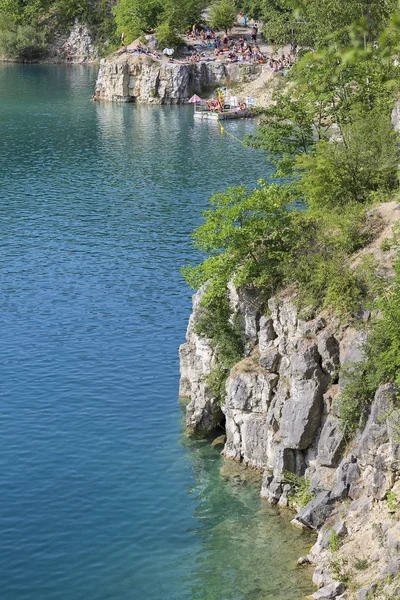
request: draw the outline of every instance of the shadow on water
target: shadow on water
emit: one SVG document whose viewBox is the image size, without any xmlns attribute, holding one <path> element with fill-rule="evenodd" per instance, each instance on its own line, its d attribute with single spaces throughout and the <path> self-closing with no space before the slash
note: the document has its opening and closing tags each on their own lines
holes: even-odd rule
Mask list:
<svg viewBox="0 0 400 600">
<path fill-rule="evenodd" d="M 309 571 L 297 565 L 297 558 L 314 543 L 314 535 L 299 531 L 290 524 L 291 513 L 271 506 L 260 497 L 261 474 L 238 463 L 224 459 L 220 454 L 221 446 L 211 447 L 210 439 L 190 436 L 183 434 L 182 443 L 189 452 L 193 473 L 193 484 L 187 488 L 188 495 L 197 498 L 193 516 L 198 524 L 194 534 L 201 540 L 201 548 L 197 555 L 194 566 L 187 576 L 192 600 L 299 600 L 312 591 Z"/>
</svg>

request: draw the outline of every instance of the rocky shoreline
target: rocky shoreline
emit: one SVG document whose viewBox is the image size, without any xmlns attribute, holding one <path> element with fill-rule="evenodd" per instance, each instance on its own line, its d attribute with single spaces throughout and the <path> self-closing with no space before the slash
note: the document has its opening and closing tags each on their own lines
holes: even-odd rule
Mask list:
<svg viewBox="0 0 400 600">
<path fill-rule="evenodd" d="M 363 344 L 366 339 L 365 325 L 371 316 L 368 310 L 360 311 L 352 323 L 342 324 L 338 319 L 323 313 L 306 318 L 300 314 L 290 294 L 268 299 L 267 310 L 259 295 L 253 291 L 231 289 L 231 304 L 242 323 L 245 357 L 234 366 L 227 380 L 225 399 L 221 407 L 206 382 L 215 360 L 210 345 L 195 334 L 194 326 L 198 315 L 202 289 L 193 298 L 193 309 L 187 332 L 187 341 L 180 349 L 181 379 L 180 394 L 191 398 L 187 408 L 187 427 L 192 432 L 211 431 L 217 424 L 225 426 L 226 438 L 223 455 L 264 471 L 261 495 L 273 504 L 289 507 L 293 483 L 287 473 L 309 483 L 311 500 L 296 513 L 293 524 L 318 531 L 318 538 L 309 555 L 299 561 L 316 565 L 313 581 L 318 588 L 313 599 L 380 599 L 400 597 L 400 525 L 395 518 L 400 494 L 400 441 L 397 437 L 390 406 L 398 391 L 391 384 L 383 385 L 377 391 L 365 426 L 350 442 L 340 423 L 339 400 L 346 378 L 343 369 L 356 368 L 363 354 Z M 391 234 L 393 223 L 400 218 L 400 206 L 393 202 L 371 211 L 371 218 L 380 221 L 380 233 L 367 252 L 371 252 L 386 270 L 390 269 L 390 256 L 380 248 L 381 241 Z"/>
</svg>

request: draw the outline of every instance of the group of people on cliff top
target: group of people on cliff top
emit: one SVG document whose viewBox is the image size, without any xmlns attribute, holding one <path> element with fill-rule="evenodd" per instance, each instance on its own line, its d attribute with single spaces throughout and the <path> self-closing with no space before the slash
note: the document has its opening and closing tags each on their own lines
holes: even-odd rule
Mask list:
<svg viewBox="0 0 400 600">
<path fill-rule="evenodd" d="M 158 59 L 162 58 L 161 54 L 155 50 L 150 50 L 139 41 L 133 48 L 129 48 L 123 43 L 120 49 L 115 53 L 122 54 L 126 52 L 129 53 L 144 54 Z"/>
<path fill-rule="evenodd" d="M 171 62 L 180 62 L 184 63 L 189 62 L 211 61 L 216 59 L 225 60 L 232 63 L 237 62 L 250 62 L 258 64 L 265 64 L 274 72 L 284 71 L 293 64 L 296 58 L 296 48 L 292 48 L 290 52 L 286 54 L 281 54 L 278 58 L 261 51 L 257 43 L 258 27 L 256 23 L 251 30 L 250 39 L 243 34 L 236 41 L 232 39 L 225 33 L 222 35 L 217 31 L 207 27 L 200 29 L 194 27 L 186 32 L 186 36 L 190 39 L 194 40 L 201 39 L 201 43 L 196 46 L 189 58 L 179 61 L 171 59 Z"/>
<path fill-rule="evenodd" d="M 257 43 L 258 26 L 255 22 L 248 39 L 243 33 L 236 41 L 228 36 L 226 32 L 222 34 L 217 30 L 207 26 L 199 28 L 195 25 L 184 33 L 188 39 L 194 41 L 201 40 L 194 48 L 189 45 L 190 55 L 182 59 L 169 58 L 169 62 L 183 64 L 197 63 L 203 61 L 211 62 L 217 60 L 232 63 L 248 62 L 258 64 L 264 64 L 273 72 L 285 72 L 293 63 L 296 58 L 296 48 L 292 48 L 289 53 L 275 57 L 262 51 Z M 134 48 L 127 49 L 121 35 L 122 47 L 117 53 L 129 52 L 148 55 L 158 59 L 162 58 L 161 54 L 155 49 L 151 50 L 138 42 Z"/>
<path fill-rule="evenodd" d="M 246 40 L 246 35 L 241 35 L 237 41 L 231 40 L 226 34 L 222 37 L 211 30 L 208 36 L 214 34 L 213 42 L 206 44 L 202 44 L 193 49 L 189 57 L 179 60 L 170 58 L 170 62 L 185 64 L 190 63 L 196 63 L 202 61 L 209 61 L 221 60 L 232 63 L 239 62 L 248 62 L 258 64 L 265 64 L 274 72 L 283 72 L 292 65 L 296 58 L 295 51 L 275 57 L 262 51 L 255 41 L 252 33 L 252 40 Z M 191 37 L 194 35 L 190 32 L 186 34 Z"/>
</svg>

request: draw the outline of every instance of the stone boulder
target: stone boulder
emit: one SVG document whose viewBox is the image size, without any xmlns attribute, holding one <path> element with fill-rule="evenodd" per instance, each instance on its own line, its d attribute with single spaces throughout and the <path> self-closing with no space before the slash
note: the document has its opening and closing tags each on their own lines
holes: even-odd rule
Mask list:
<svg viewBox="0 0 400 600">
<path fill-rule="evenodd" d="M 318 335 L 318 352 L 321 357 L 321 365 L 324 371 L 326 371 L 331 376 L 337 371 L 340 364 L 340 348 L 339 343 L 333 335 L 325 331 Z"/>
<path fill-rule="evenodd" d="M 328 585 L 321 588 L 313 594 L 312 598 L 315 600 L 334 600 L 345 591 L 345 585 L 341 582 L 333 582 Z"/>
<path fill-rule="evenodd" d="M 295 520 L 312 529 L 319 529 L 325 522 L 331 514 L 335 507 L 335 504 L 340 500 L 344 499 L 347 495 L 347 487 L 343 484 L 338 484 L 333 490 L 321 492 L 312 500 L 296 515 Z"/>
</svg>

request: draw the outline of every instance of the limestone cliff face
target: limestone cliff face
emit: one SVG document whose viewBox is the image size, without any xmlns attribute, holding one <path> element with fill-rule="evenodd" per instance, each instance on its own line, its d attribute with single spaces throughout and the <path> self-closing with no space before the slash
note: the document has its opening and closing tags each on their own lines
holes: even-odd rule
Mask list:
<svg viewBox="0 0 400 600">
<path fill-rule="evenodd" d="M 94 43 L 92 35 L 87 26 L 76 21 L 74 25 L 71 29 L 66 44 L 70 46 L 71 52 L 71 62 L 77 63 L 90 62 L 98 59 L 99 54 L 97 48 Z"/>
<path fill-rule="evenodd" d="M 48 59 L 53 62 L 65 62 L 77 64 L 87 63 L 96 61 L 99 57 L 99 52 L 94 40 L 92 33 L 86 24 L 82 23 L 76 18 L 74 24 L 68 31 L 57 31 L 54 35 L 48 47 Z"/>
<path fill-rule="evenodd" d="M 214 354 L 208 342 L 200 338 L 195 332 L 195 321 L 199 313 L 199 305 L 204 289 L 193 295 L 193 312 L 190 318 L 187 333 L 187 342 L 180 347 L 180 356 L 181 374 L 179 395 L 191 398 L 191 401 L 187 407 L 186 415 L 187 419 L 187 426 L 190 431 L 210 431 L 221 421 L 222 413 L 216 399 L 212 394 L 207 383 L 207 377 L 210 373 L 214 363 Z"/>
<path fill-rule="evenodd" d="M 262 65 L 254 65 L 227 64 L 219 62 L 201 62 L 194 64 L 188 64 L 168 63 L 146 55 L 130 54 L 124 54 L 118 57 L 101 61 L 100 67 L 96 84 L 96 93 L 100 99 L 112 101 L 147 103 L 152 104 L 183 104 L 194 92 L 201 93 L 207 86 L 216 87 L 229 81 L 241 81 L 245 78 L 255 78 L 261 73 Z"/>
<path fill-rule="evenodd" d="M 335 402 L 340 382 L 331 383 L 341 364 L 358 361 L 361 355 L 358 344 L 362 342 L 364 334 L 350 327 L 343 332 L 335 322 L 329 323 L 321 316 L 306 321 L 299 318 L 297 307 L 290 299 L 281 301 L 270 298 L 268 316 L 260 314 L 260 306 L 242 291 L 240 301 L 236 300 L 236 309 L 243 318 L 247 356 L 233 368 L 226 384 L 226 397 L 222 409 L 224 415 L 227 440 L 223 453 L 228 457 L 243 461 L 251 466 L 267 469 L 262 493 L 273 501 L 278 501 L 282 494 L 281 484 L 283 471 L 291 471 L 302 476 L 307 468 L 315 486 L 332 482 L 343 448 L 343 433 L 340 429 Z M 206 341 L 197 337 L 193 329 L 199 309 L 201 291 L 194 296 L 193 311 L 187 333 L 188 342 L 181 347 L 181 393 L 191 398 L 187 413 L 188 425 L 191 429 L 204 429 L 203 412 L 215 413 L 215 399 L 208 393 L 204 394 L 204 375 L 210 372 L 213 362 L 212 352 Z"/>
<path fill-rule="evenodd" d="M 242 318 L 247 357 L 234 366 L 226 383 L 226 397 L 221 408 L 225 418 L 226 442 L 223 452 L 225 456 L 264 470 L 261 494 L 272 503 L 287 507 L 290 485 L 285 481 L 284 472 L 288 471 L 309 478 L 314 499 L 296 514 L 295 523 L 319 531 L 318 541 L 307 560 L 317 565 L 314 580 L 319 589 L 314 598 L 365 598 L 369 596 L 347 592 L 337 572 L 329 545 L 333 528 L 342 541 L 337 560 L 352 561 L 354 552 L 360 553 L 360 537 L 364 524 L 367 532 L 365 552 L 376 549 L 374 570 L 365 570 L 357 583 L 362 590 L 386 577 L 388 568 L 393 576 L 400 572 L 400 527 L 391 521 L 386 500 L 388 493 L 400 493 L 398 462 L 400 447 L 394 431 L 390 407 L 397 391 L 390 385 L 382 386 L 377 391 L 366 426 L 348 448 L 338 415 L 338 396 L 345 383 L 343 375 L 338 376 L 341 367 L 355 365 L 361 359 L 366 335 L 360 327 L 341 326 L 339 322 L 322 314 L 307 320 L 301 318 L 291 298 L 269 300 L 267 314 L 262 314 L 260 302 L 252 294 L 231 290 L 232 305 Z M 187 425 L 192 430 L 211 430 L 221 418 L 220 410 L 204 380 L 204 375 L 210 372 L 214 359 L 210 346 L 195 334 L 193 329 L 199 310 L 201 291 L 194 296 L 193 311 L 188 329 L 187 342 L 181 348 L 181 393 L 192 398 L 187 410 Z M 365 311 L 359 314 L 360 322 L 369 318 L 369 313 Z M 369 511 L 379 505 L 382 509 L 369 518 Z M 350 558 L 345 558 L 348 543 Z"/>
</svg>

